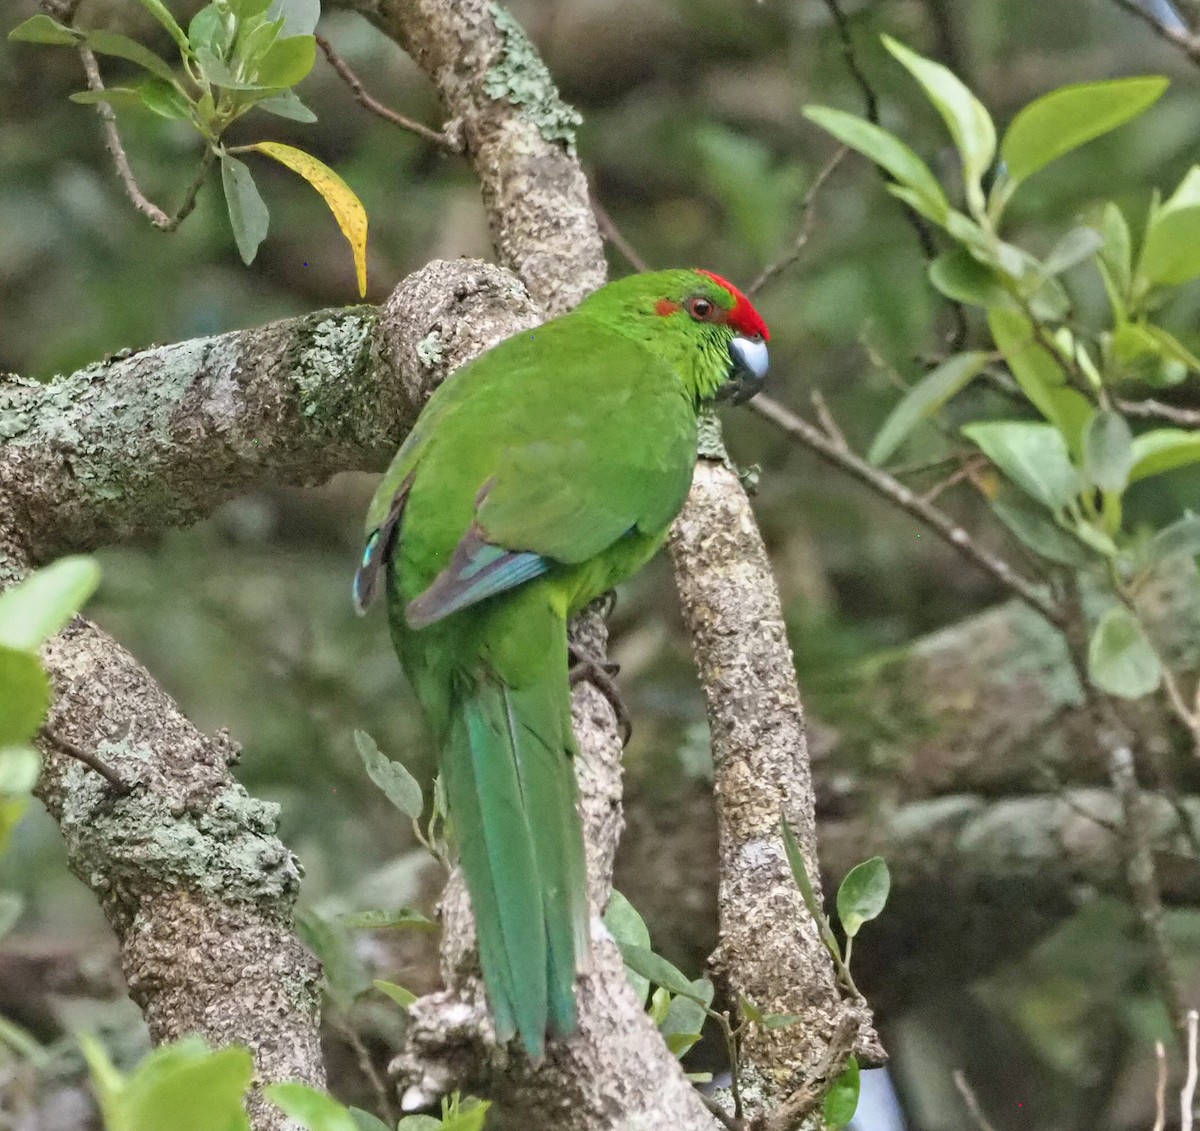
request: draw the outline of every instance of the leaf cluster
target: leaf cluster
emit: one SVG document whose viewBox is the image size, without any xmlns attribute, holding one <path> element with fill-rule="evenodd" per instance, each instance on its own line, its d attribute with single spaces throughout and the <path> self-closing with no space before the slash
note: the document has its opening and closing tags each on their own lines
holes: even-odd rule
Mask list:
<svg viewBox="0 0 1200 1131">
<path fill-rule="evenodd" d="M 1098 208 L 1092 222 L 1066 230 L 1048 253 L 1039 257 L 1005 237 L 1006 208 L 1020 189 L 1050 163 L 1145 112 L 1164 94 L 1168 80 L 1149 75 L 1074 85 L 1050 92 L 1021 109 L 1001 138 L 986 108 L 949 69 L 886 37 L 885 46 L 914 79 L 944 121 L 959 156 L 963 208 L 957 208 L 930 168 L 901 138 L 869 122 L 830 107 L 809 106 L 805 115 L 881 167 L 891 179 L 886 189 L 938 229 L 948 247 L 928 265 L 929 282 L 946 298 L 977 310 L 990 347 L 959 352 L 939 362 L 899 400 L 874 439 L 868 458 L 877 465 L 890 459 L 918 426 L 973 384 L 986 378 L 1026 405 L 1026 419 L 968 421 L 959 430 L 1004 478 L 998 485 L 983 484 L 996 518 L 1051 572 L 1064 569 L 1099 575 L 1108 591 L 1107 608 L 1092 627 L 1088 659 L 1091 682 L 1106 692 L 1136 699 L 1157 689 L 1165 678 L 1162 664 L 1140 620 L 1132 597 L 1149 574 L 1173 556 L 1200 554 L 1200 519 L 1189 511 L 1147 539 L 1126 529 L 1124 507 L 1127 489 L 1144 480 L 1200 461 L 1200 430 L 1162 426 L 1136 432 L 1123 405 L 1128 395 L 1174 386 L 1200 373 L 1200 359 L 1155 317 L 1175 288 L 1200 277 L 1200 165 L 1192 168 L 1168 199 L 1152 198 L 1140 242 L 1121 208 L 1111 200 Z M 1100 275 L 1109 308 L 1106 326 L 1079 325 L 1063 276 L 1087 265 Z"/>
<path fill-rule="evenodd" d="M 119 57 L 137 65 L 146 76 L 126 86 L 85 90 L 71 95 L 73 101 L 86 104 L 105 103 L 115 110 L 146 109 L 169 121 L 186 123 L 204 140 L 206 160 L 214 156 L 220 162 L 223 189 L 234 238 L 244 262 L 251 263 L 268 231 L 269 211 L 247 165 L 235 154 L 256 151 L 281 163 L 308 181 L 323 197 L 352 248 L 360 293 L 365 295 L 367 218 L 360 200 L 340 176 L 313 155 L 283 143 L 267 141 L 230 148 L 221 141 L 229 127 L 252 109 L 302 123 L 313 123 L 317 118 L 292 89 L 312 71 L 316 56 L 315 28 L 320 15 L 320 0 L 213 0 L 199 10 L 184 30 L 162 0 L 140 0 L 169 35 L 179 54 L 175 65 L 134 39 L 105 29 L 81 30 L 39 12 L 12 30 L 9 39 L 47 45 L 85 47 L 98 54 Z"/>
</svg>

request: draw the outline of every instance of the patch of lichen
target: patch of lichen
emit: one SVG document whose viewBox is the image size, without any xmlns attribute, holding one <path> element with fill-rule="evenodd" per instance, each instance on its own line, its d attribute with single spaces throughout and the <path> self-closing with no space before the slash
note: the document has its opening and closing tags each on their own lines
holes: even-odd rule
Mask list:
<svg viewBox="0 0 1200 1131">
<path fill-rule="evenodd" d="M 300 332 L 298 354 L 294 378 L 299 391 L 302 413 L 321 434 L 333 437 L 340 437 L 361 431 L 364 418 L 364 391 L 369 389 L 374 378 L 372 346 L 376 315 L 375 307 L 360 306 L 314 316 L 310 328 Z"/>
<path fill-rule="evenodd" d="M 64 790 L 61 826 L 69 843 L 80 876 L 125 871 L 136 884 L 179 886 L 229 902 L 255 902 L 290 899 L 298 889 L 299 873 L 289 852 L 274 834 L 280 806 L 253 798 L 239 784 L 220 789 L 198 813 L 183 805 L 174 806 L 158 792 L 138 786 L 115 806 L 102 781 L 84 766 L 68 765 L 68 788 Z M 136 778 L 136 765 L 151 757 L 144 745 L 122 741 L 101 743 L 96 753 L 127 776 Z"/>
<path fill-rule="evenodd" d="M 484 90 L 494 100 L 505 100 L 520 110 L 521 116 L 532 123 L 547 141 L 563 143 L 570 154 L 575 155 L 575 130 L 582 122 L 581 114 L 561 100 L 549 70 L 538 52 L 515 19 L 499 4 L 491 4 L 490 9 L 503 41 L 501 53 L 484 77 Z"/>
</svg>

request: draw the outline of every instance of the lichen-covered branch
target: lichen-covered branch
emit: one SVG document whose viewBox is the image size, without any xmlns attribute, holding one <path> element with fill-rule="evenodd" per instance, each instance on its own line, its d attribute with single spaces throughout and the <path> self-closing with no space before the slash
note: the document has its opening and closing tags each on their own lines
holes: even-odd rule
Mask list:
<svg viewBox="0 0 1200 1131">
<path fill-rule="evenodd" d="M 118 939 L 124 976 L 156 1043 L 197 1032 L 215 1046 L 237 1043 L 251 1048 L 261 1081 L 297 1079 L 321 1087 L 325 1079 L 318 1037 L 319 969 L 292 932 L 292 912 L 301 874 L 296 860 L 274 834 L 278 806 L 251 799 L 229 773 L 238 748 L 226 735 L 206 736 L 196 730 L 128 653 L 98 629 L 80 619 L 48 644 L 43 657 L 56 687 L 55 725 L 73 741 L 96 750 L 133 788 L 120 798 L 99 774 L 48 747 L 38 794 L 60 825 L 73 871 L 91 887 Z M 284 1131 L 283 1115 L 255 1093 L 249 1107 L 257 1129 Z"/>
<path fill-rule="evenodd" d="M 118 535 L 196 519 L 236 492 L 266 482 L 310 482 L 341 467 L 377 463 L 390 451 L 428 393 L 423 368 L 403 365 L 407 353 L 440 353 L 453 365 L 512 332 L 514 316 L 537 322 L 537 310 L 518 282 L 501 269 L 465 262 L 430 265 L 411 285 L 424 313 L 397 331 L 390 310 L 319 316 L 110 360 L 43 386 L 9 377 L 0 388 L 0 585 L 66 549 L 89 549 Z M 274 808 L 249 798 L 228 772 L 237 750 L 227 738 L 196 732 L 146 671 L 112 640 L 81 618 L 47 646 L 44 659 L 56 687 L 53 734 L 103 759 L 132 789 L 119 797 L 102 777 L 48 743 L 38 792 L 61 826 L 71 867 L 91 887 L 118 939 L 127 982 L 157 1042 L 197 1031 L 214 1043 L 243 1042 L 255 1053 L 260 1081 L 295 1079 L 322 1084 L 316 965 L 290 930 L 299 872 L 291 855 L 273 834 Z M 256 1131 L 283 1130 L 282 1113 L 254 1098 L 251 1109 Z"/>
<path fill-rule="evenodd" d="M 801 1086 L 845 1016 L 853 1013 L 858 1035 L 853 1048 L 868 1061 L 883 1058 L 864 1002 L 844 999 L 836 984 L 834 971 L 788 866 L 781 835 L 781 815 L 786 814 L 804 853 L 810 875 L 817 876 L 815 809 L 802 712 L 779 600 L 761 538 L 737 475 L 720 461 L 703 460 L 698 464 L 689 501 L 672 531 L 670 546 L 686 625 L 692 638 L 712 734 L 720 860 L 720 943 L 712 965 L 731 987 L 765 1011 L 798 1015 L 803 1020 L 783 1030 L 752 1030 L 745 1044 L 746 1069 L 753 1099 L 750 1117 L 763 1116 Z"/>
</svg>

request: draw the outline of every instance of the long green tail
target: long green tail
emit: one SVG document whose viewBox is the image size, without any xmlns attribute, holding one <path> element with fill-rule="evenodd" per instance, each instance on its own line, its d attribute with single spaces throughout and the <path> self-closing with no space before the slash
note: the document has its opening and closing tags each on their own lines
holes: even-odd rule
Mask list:
<svg viewBox="0 0 1200 1131">
<path fill-rule="evenodd" d="M 576 788 L 563 686 L 511 689 L 496 677 L 457 690 L 442 770 L 476 922 L 482 970 L 499 1039 L 505 1042 L 518 1032 L 531 1058 L 543 1055 L 546 1032 L 559 1037 L 574 1031 L 576 1020 L 574 985 L 575 971 L 587 953 L 587 897 L 582 836 L 576 805 Z"/>
</svg>

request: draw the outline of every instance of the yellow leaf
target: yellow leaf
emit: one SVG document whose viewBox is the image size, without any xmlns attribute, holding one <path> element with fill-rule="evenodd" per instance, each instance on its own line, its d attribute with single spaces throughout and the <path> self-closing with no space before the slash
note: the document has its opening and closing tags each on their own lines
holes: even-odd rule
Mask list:
<svg viewBox="0 0 1200 1131">
<path fill-rule="evenodd" d="M 261 142 L 244 148 L 259 151 L 272 157 L 304 178 L 322 195 L 340 228 L 352 247 L 360 296 L 365 296 L 367 283 L 366 252 L 368 222 L 365 208 L 355 193 L 335 171 L 305 151 L 278 142 Z"/>
</svg>

